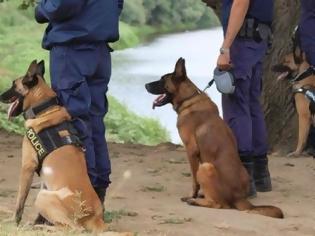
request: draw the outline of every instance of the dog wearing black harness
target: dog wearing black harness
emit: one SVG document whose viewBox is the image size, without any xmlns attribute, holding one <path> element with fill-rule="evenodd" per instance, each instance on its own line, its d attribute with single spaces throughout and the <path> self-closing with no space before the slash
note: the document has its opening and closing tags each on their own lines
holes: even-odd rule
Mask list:
<svg viewBox="0 0 315 236">
<path fill-rule="evenodd" d="M 44 72 L 44 61 L 39 62 L 33 61 L 30 65 L 25 75 L 13 81 L 11 88 L 0 95 L 0 101 L 4 103 L 10 103 L 8 114 L 9 118 L 14 117 L 24 113 L 26 132 L 22 146 L 22 165 L 16 207 L 14 216 L 14 220 L 18 225 L 21 220 L 25 203 L 27 197 L 31 186 L 34 173 L 37 171 L 40 175 L 47 189 L 41 189 L 36 198 L 35 205 L 39 211 L 40 215 L 53 224 L 78 229 L 84 228 L 95 233 L 104 232 L 107 227 L 103 219 L 103 210 L 102 205 L 89 180 L 84 153 L 78 135 L 70 122 L 71 118 L 69 114 L 66 110 L 59 102 L 54 91 L 46 84 L 43 78 Z M 133 235 L 128 233 L 118 233 L 114 235 L 126 236 Z"/>
<path fill-rule="evenodd" d="M 296 150 L 288 154 L 288 156 L 293 157 L 299 157 L 305 149 L 307 143 L 311 125 L 312 121 L 311 113 L 310 109 L 315 111 L 315 105 L 310 104 L 311 94 L 313 90 L 312 88 L 315 88 L 315 68 L 313 67 L 307 62 L 305 54 L 300 47 L 298 30 L 296 30 L 292 42 L 293 40 L 292 52 L 284 56 L 283 61 L 279 64 L 273 66 L 272 70 L 280 75 L 277 78 L 278 81 L 283 80 L 287 80 L 292 86 L 292 91 L 297 112 L 298 116 L 298 140 Z"/>
</svg>

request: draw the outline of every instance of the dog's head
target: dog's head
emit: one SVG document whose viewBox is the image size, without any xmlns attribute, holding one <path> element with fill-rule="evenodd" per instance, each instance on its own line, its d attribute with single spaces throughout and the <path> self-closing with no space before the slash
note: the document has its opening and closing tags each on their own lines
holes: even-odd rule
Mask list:
<svg viewBox="0 0 315 236">
<path fill-rule="evenodd" d="M 34 88 L 38 85 L 39 81 L 43 79 L 43 77 L 45 70 L 44 65 L 44 61 L 40 61 L 38 64 L 35 59 L 30 65 L 25 75 L 14 80 L 11 87 L 0 95 L 0 102 L 11 104 L 8 111 L 8 117 L 15 117 L 21 114 L 25 110 L 30 106 L 25 101 L 26 98 Z"/>
<path fill-rule="evenodd" d="M 297 28 L 292 39 L 292 51 L 284 56 L 282 60 L 279 64 L 277 64 L 272 67 L 272 71 L 279 73 L 277 80 L 293 80 L 297 75 L 301 73 L 303 69 L 309 67 L 309 65 L 306 59 L 306 55 L 305 54 L 302 50 L 300 46 L 300 40 L 298 30 Z"/>
<path fill-rule="evenodd" d="M 153 108 L 165 105 L 171 103 L 175 105 L 181 102 L 185 93 L 190 93 L 189 89 L 193 88 L 195 90 L 197 89 L 188 78 L 186 73 L 185 62 L 184 58 L 179 58 L 175 66 L 174 72 L 163 75 L 160 80 L 145 84 L 145 87 L 149 93 L 156 95 L 161 95 L 153 102 Z M 184 86 L 187 85 L 189 84 L 189 86 Z"/>
</svg>

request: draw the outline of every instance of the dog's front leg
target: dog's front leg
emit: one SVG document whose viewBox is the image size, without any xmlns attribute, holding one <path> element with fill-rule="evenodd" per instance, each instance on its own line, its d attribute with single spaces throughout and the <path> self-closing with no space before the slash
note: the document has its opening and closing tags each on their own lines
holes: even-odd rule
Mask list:
<svg viewBox="0 0 315 236">
<path fill-rule="evenodd" d="M 197 180 L 197 173 L 200 163 L 200 159 L 198 150 L 196 147 L 196 145 L 187 145 L 186 148 L 187 153 L 191 169 L 192 177 L 192 182 L 193 180 L 192 187 L 192 194 L 188 197 L 184 197 L 180 199 L 185 202 L 189 199 L 198 197 L 199 189 L 200 191 L 200 186 Z"/>
<path fill-rule="evenodd" d="M 298 113 L 298 121 L 299 125 L 298 136 L 298 143 L 295 151 L 287 155 L 291 157 L 296 157 L 300 155 L 305 147 L 307 141 L 308 133 L 309 135 L 309 130 L 311 123 L 311 115 L 309 109 L 309 103 L 305 97 L 301 94 L 296 94 L 295 97 L 297 113 Z"/>
<path fill-rule="evenodd" d="M 33 128 L 36 133 L 38 133 L 42 130 L 48 127 L 54 126 L 63 122 L 67 120 L 71 120 L 71 116 L 70 115 L 64 107 L 61 107 L 48 112 L 43 116 L 35 119 L 28 119 L 25 123 L 25 127 L 28 128 Z"/>
<path fill-rule="evenodd" d="M 18 193 L 17 198 L 15 211 L 14 216 L 14 221 L 18 224 L 19 224 L 22 218 L 25 202 L 27 198 L 32 182 L 34 174 L 35 171 L 38 165 L 37 159 L 36 158 L 36 154 L 32 147 L 28 142 L 28 141 L 25 137 L 23 141 L 22 154 L 22 164 L 20 176 Z"/>
</svg>

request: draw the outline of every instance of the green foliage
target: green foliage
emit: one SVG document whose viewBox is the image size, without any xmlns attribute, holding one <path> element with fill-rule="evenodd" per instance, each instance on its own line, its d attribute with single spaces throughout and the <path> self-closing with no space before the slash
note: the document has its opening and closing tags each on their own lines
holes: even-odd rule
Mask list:
<svg viewBox="0 0 315 236">
<path fill-rule="evenodd" d="M 162 128 L 160 124 L 157 120 L 149 118 L 144 118 L 139 116 L 132 112 L 124 105 L 120 103 L 113 97 L 109 97 L 109 102 L 110 106 L 108 115 L 106 117 L 107 131 L 109 140 L 121 140 L 128 143 L 139 143 L 151 145 L 160 143 L 170 139 L 168 134 L 166 130 Z"/>
<path fill-rule="evenodd" d="M 16 133 L 22 135 L 25 133 L 24 125 L 24 121 L 22 117 L 15 118 L 9 121 L 7 117 L 7 106 L 0 105 L 0 127 L 10 132 Z"/>
<path fill-rule="evenodd" d="M 219 25 L 219 21 L 213 12 L 200 1 L 192 0 L 158 0 L 160 1 L 152 0 L 126 0 L 123 12 L 121 17 L 122 21 L 132 25 L 149 25 L 164 29 L 174 30 L 202 28 L 207 27 L 215 26 Z"/>
</svg>

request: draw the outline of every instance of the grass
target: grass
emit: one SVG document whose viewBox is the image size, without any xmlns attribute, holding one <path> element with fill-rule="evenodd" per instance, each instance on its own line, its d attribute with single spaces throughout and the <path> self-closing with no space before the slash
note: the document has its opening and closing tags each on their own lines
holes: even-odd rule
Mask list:
<svg viewBox="0 0 315 236">
<path fill-rule="evenodd" d="M 166 190 L 166 189 L 167 188 L 162 185 L 157 183 L 157 184 L 149 186 L 144 186 L 141 190 L 141 191 L 146 192 L 162 192 Z"/>
<path fill-rule="evenodd" d="M 122 210 L 105 211 L 104 218 L 106 223 L 110 223 L 116 220 L 118 220 L 122 218 L 124 216 L 134 217 L 138 216 L 138 212 L 128 211 L 124 209 L 120 209 Z"/>
<path fill-rule="evenodd" d="M 192 220 L 192 218 L 166 218 L 168 219 L 164 219 L 158 224 L 183 224 L 189 222 L 193 221 Z"/>
<path fill-rule="evenodd" d="M 3 236 L 45 236 L 49 235 L 54 236 L 76 236 L 76 235 L 81 236 L 92 235 L 89 233 L 84 233 L 72 232 L 68 230 L 59 231 L 53 232 L 47 229 L 34 229 L 34 227 L 28 225 L 16 227 L 16 225 L 12 223 L 4 223 L 0 224 L 0 235 Z"/>
</svg>

